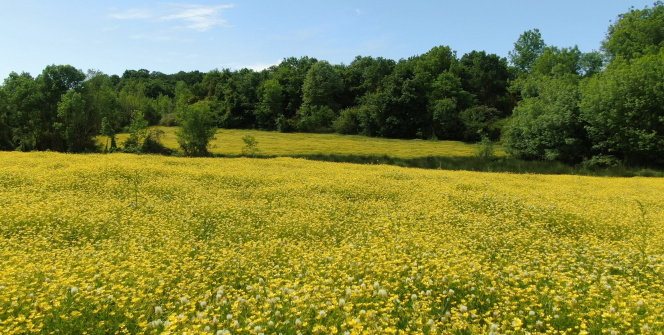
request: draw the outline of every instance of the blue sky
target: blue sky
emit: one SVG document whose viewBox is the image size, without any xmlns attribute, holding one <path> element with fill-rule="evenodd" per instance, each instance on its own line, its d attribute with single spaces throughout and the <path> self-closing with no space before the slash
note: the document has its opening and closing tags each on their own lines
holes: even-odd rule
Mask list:
<svg viewBox="0 0 664 335">
<path fill-rule="evenodd" d="M 348 64 L 358 55 L 390 58 L 395 60 L 425 53 L 434 46 L 449 45 L 460 56 L 473 50 L 483 50 L 506 57 L 520 34 L 529 29 L 538 28 L 547 44 L 562 47 L 577 45 L 583 52 L 598 49 L 610 22 L 633 6 L 639 8 L 652 5 L 653 1 L 573 0 L 542 1 L 538 0 L 374 1 L 325 1 L 303 0 L 265 1 L 250 0 L 194 1 L 174 0 L 170 2 L 152 1 L 92 1 L 0 0 L 0 78 L 6 78 L 11 71 L 29 72 L 36 77 L 48 64 L 69 64 L 83 70 L 96 69 L 108 74 L 121 74 L 127 69 L 145 69 L 167 73 L 197 70 L 206 72 L 216 68 L 238 69 L 246 67 L 258 70 L 280 62 L 282 58 L 308 56 L 338 64 Z"/>
</svg>

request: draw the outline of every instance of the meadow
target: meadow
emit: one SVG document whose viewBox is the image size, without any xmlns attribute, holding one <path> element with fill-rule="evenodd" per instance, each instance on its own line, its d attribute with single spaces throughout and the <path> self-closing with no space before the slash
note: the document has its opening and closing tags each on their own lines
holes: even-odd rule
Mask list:
<svg viewBox="0 0 664 335">
<path fill-rule="evenodd" d="M 664 321 L 664 179 L 541 175 L 412 169 L 383 165 L 360 165 L 289 158 L 190 158 L 121 154 L 71 155 L 45 152 L 0 152 L 0 334 L 160 334 L 593 334 L 663 333 Z M 264 153 L 271 151 L 270 141 L 256 136 Z"/>
<path fill-rule="evenodd" d="M 260 151 L 256 154 L 262 157 L 328 155 L 343 155 L 389 156 L 403 158 L 416 158 L 429 156 L 470 157 L 475 156 L 476 150 L 476 145 L 455 141 L 440 141 L 406 140 L 379 138 L 354 135 L 299 133 L 285 133 L 255 130 L 233 129 L 219 129 L 210 144 L 209 150 L 213 155 L 232 157 L 243 155 L 242 149 L 245 145 L 242 138 L 248 135 L 254 136 L 258 143 Z M 151 127 L 164 133 L 160 139 L 167 148 L 177 150 L 179 147 L 176 134 L 177 127 Z M 117 143 L 121 143 L 127 138 L 129 134 L 119 134 Z M 502 148 L 497 145 L 496 156 L 506 156 Z M 100 136 L 97 142 L 104 144 L 105 138 Z"/>
</svg>

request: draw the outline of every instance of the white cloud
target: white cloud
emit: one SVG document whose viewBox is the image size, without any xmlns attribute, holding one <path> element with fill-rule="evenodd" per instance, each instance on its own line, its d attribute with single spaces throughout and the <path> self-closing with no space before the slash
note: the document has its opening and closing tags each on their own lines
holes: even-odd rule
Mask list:
<svg viewBox="0 0 664 335">
<path fill-rule="evenodd" d="M 359 16 L 359 15 L 363 15 L 364 13 L 365 12 L 360 9 L 355 9 L 356 14 Z"/>
<path fill-rule="evenodd" d="M 185 22 L 187 28 L 188 28 L 200 31 L 206 31 L 216 26 L 230 27 L 225 19 L 221 17 L 221 13 L 224 9 L 233 8 L 235 5 L 220 5 L 212 6 L 179 4 L 170 5 L 176 10 L 176 13 L 161 17 L 161 20 L 169 21 L 172 20 L 181 20 Z"/>
<path fill-rule="evenodd" d="M 143 8 L 135 8 L 119 13 L 114 13 L 109 15 L 111 18 L 119 20 L 149 19 L 153 18 L 154 14 L 151 10 Z"/>
<path fill-rule="evenodd" d="M 173 3 L 161 8 L 135 8 L 129 9 L 123 12 L 116 12 L 109 15 L 110 18 L 118 20 L 143 20 L 153 22 L 181 22 L 183 25 L 179 27 L 203 32 L 211 29 L 216 26 L 225 27 L 231 27 L 226 19 L 221 16 L 222 12 L 226 9 L 233 8 L 234 4 L 222 5 L 217 5 L 183 4 L 177 4 Z"/>
</svg>

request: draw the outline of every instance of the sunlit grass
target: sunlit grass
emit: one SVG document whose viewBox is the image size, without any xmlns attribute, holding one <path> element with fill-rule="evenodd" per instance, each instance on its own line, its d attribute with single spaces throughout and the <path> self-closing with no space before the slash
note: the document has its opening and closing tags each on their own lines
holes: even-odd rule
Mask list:
<svg viewBox="0 0 664 335">
<path fill-rule="evenodd" d="M 258 142 L 259 155 L 270 157 L 277 156 L 330 155 L 357 155 L 388 156 L 396 158 L 415 158 L 433 156 L 462 157 L 470 157 L 475 156 L 477 149 L 475 144 L 451 141 L 403 140 L 376 138 L 362 136 L 331 134 L 289 133 L 270 132 L 254 130 L 221 129 L 215 134 L 216 139 L 212 140 L 210 144 L 210 153 L 228 156 L 241 156 L 244 143 L 241 138 L 247 135 L 253 135 Z M 155 127 L 165 132 L 161 142 L 167 147 L 173 149 L 179 149 L 175 132 L 177 127 Z M 500 146 L 496 146 L 496 156 L 505 156 L 505 153 Z M 121 144 L 128 135 L 122 133 L 117 139 Z"/>
<path fill-rule="evenodd" d="M 664 179 L 528 175 L 413 169 L 385 166 L 327 163 L 288 158 L 266 159 L 185 158 L 120 154 L 69 155 L 54 153 L 11 153 L 0 153 L 0 334 L 105 334 L 110 333 L 241 334 L 413 334 L 619 334 L 664 332 Z"/>
</svg>

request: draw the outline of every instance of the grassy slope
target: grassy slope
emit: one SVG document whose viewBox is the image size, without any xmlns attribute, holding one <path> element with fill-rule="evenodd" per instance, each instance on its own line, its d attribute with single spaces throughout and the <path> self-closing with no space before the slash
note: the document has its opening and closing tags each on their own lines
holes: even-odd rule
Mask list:
<svg viewBox="0 0 664 335">
<path fill-rule="evenodd" d="M 475 155 L 476 145 L 461 142 L 447 141 L 403 140 L 366 137 L 362 136 L 332 134 L 284 133 L 253 130 L 219 129 L 211 143 L 210 153 L 225 156 L 241 156 L 244 145 L 242 138 L 247 135 L 253 135 L 258 142 L 259 154 L 266 157 L 281 156 L 337 155 L 387 156 L 405 159 L 434 156 L 459 157 L 471 157 Z M 176 127 L 155 127 L 165 132 L 162 138 L 163 145 L 174 150 L 179 148 L 175 135 Z M 502 148 L 497 147 L 496 155 L 501 156 L 506 155 Z M 118 137 L 118 142 L 122 143 L 127 136 L 123 134 Z"/>
<path fill-rule="evenodd" d="M 364 164 L 382 164 L 432 169 L 547 174 L 573 174 L 607 176 L 649 176 L 664 177 L 664 172 L 645 169 L 626 168 L 622 166 L 603 169 L 589 169 L 582 167 L 573 167 L 557 162 L 523 161 L 509 157 L 500 145 L 495 146 L 495 158 L 489 159 L 476 157 L 477 145 L 453 141 L 399 140 L 350 135 L 298 133 L 284 133 L 253 130 L 219 129 L 210 145 L 210 152 L 216 156 L 229 157 L 241 157 L 244 144 L 242 137 L 252 134 L 258 142 L 258 157 L 292 157 L 323 161 L 359 163 Z M 168 148 L 178 150 L 176 127 L 154 127 L 164 132 L 161 142 Z M 120 144 L 127 138 L 128 134 L 120 134 L 117 139 Z M 104 144 L 106 140 L 100 137 L 99 142 Z"/>
</svg>

